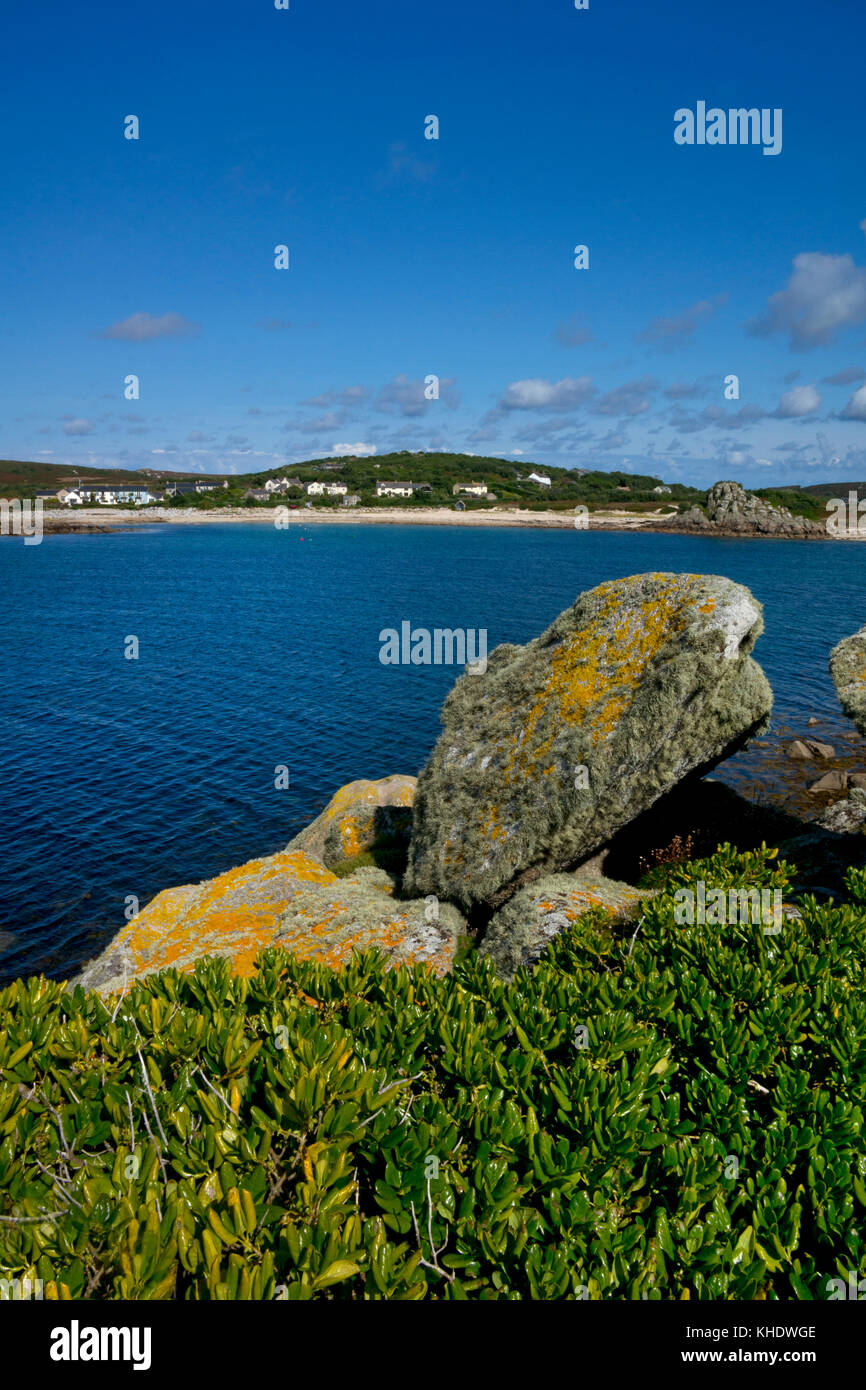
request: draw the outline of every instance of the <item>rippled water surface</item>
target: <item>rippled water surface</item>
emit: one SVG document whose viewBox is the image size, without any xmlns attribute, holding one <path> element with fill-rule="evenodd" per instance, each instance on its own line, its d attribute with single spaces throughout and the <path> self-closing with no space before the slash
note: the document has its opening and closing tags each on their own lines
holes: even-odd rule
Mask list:
<svg viewBox="0 0 866 1390">
<path fill-rule="evenodd" d="M 811 714 L 822 718 L 822 734 L 846 729 L 826 668 L 830 647 L 866 621 L 866 546 L 825 542 L 745 541 L 617 533 L 374 526 L 304 527 L 283 531 L 260 525 L 165 526 L 111 535 L 61 535 L 27 548 L 17 538 L 0 541 L 0 581 L 6 609 L 0 690 L 4 774 L 0 786 L 3 891 L 0 897 L 0 976 L 42 970 L 61 977 L 96 952 L 122 923 L 127 894 L 145 903 L 163 887 L 198 880 L 282 847 L 346 780 L 419 770 L 438 734 L 438 710 L 457 673 L 449 667 L 386 667 L 379 663 L 379 630 L 407 621 L 421 627 L 487 628 L 489 646 L 532 639 L 582 591 L 606 579 L 652 570 L 720 573 L 747 585 L 765 605 L 766 632 L 754 650 L 776 693 L 775 721 L 800 729 Z M 736 780 L 757 756 L 752 750 L 727 764 L 725 775 Z M 273 786 L 278 765 L 290 769 L 290 789 Z M 123 658 L 128 636 L 139 638 L 139 660 Z"/>
</svg>

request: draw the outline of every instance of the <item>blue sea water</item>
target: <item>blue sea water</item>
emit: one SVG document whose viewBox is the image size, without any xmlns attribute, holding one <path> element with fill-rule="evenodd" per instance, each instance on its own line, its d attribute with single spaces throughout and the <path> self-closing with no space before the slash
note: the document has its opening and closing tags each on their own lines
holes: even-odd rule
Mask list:
<svg viewBox="0 0 866 1390">
<path fill-rule="evenodd" d="M 49 536 L 37 547 L 12 538 L 0 542 L 0 583 L 6 606 L 0 680 L 2 894 L 0 898 L 0 979 L 38 971 L 62 978 L 98 951 L 124 922 L 124 904 L 132 894 L 143 904 L 166 886 L 204 879 L 251 858 L 277 851 L 322 809 L 335 789 L 349 780 L 419 770 L 438 735 L 440 706 L 458 671 L 450 666 L 383 666 L 379 660 L 379 632 L 408 620 L 414 627 L 487 629 L 489 650 L 502 641 L 523 643 L 538 634 L 582 591 L 604 580 L 652 570 L 724 574 L 748 586 L 765 606 L 766 631 L 754 651 L 775 690 L 775 719 L 800 728 L 812 714 L 822 717 L 822 732 L 845 725 L 827 671 L 827 654 L 837 641 L 866 622 L 866 548 L 855 543 L 765 541 L 597 532 L 398 526 L 306 526 L 300 521 L 284 532 L 259 524 L 148 527 L 114 534 Z M 289 788 L 275 788 L 275 768 L 289 768 Z M 126 638 L 138 638 L 138 660 L 125 659 Z"/>
</svg>

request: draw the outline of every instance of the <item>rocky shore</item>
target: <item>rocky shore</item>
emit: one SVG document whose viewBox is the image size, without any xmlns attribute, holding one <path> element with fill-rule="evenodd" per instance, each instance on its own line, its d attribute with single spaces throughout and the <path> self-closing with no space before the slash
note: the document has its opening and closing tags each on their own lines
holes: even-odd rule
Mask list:
<svg viewBox="0 0 866 1390">
<path fill-rule="evenodd" d="M 796 849 L 805 887 L 823 894 L 835 892 L 848 866 L 866 863 L 866 790 L 846 772 L 835 789 L 849 796 L 830 805 L 819 794 L 811 819 L 756 804 L 707 777 L 714 768 L 764 732 L 772 707 L 772 691 L 751 653 L 763 627 L 762 608 L 747 589 L 723 577 L 688 574 L 643 574 L 603 584 L 581 596 L 544 633 L 524 647 L 503 644 L 490 655 L 485 675 L 468 672 L 458 679 L 443 708 L 441 736 L 419 777 L 404 775 L 354 782 L 337 791 L 319 817 L 280 851 L 199 883 L 166 889 L 138 914 L 73 982 L 109 995 L 168 965 L 188 972 L 204 954 L 227 957 L 236 975 L 251 975 L 261 948 L 281 944 L 296 957 L 339 968 L 358 951 L 376 947 L 393 963 L 426 963 L 438 976 L 449 972 L 460 954 L 477 947 L 505 978 L 542 955 L 552 939 L 591 908 L 622 919 L 636 915 L 646 891 L 638 882 L 652 865 L 712 853 L 723 840 L 743 850 L 766 844 Z M 835 650 L 830 666 L 846 711 L 862 711 L 866 686 L 863 631 Z M 808 734 L 785 751 L 791 765 L 820 764 L 837 750 Z"/>
</svg>

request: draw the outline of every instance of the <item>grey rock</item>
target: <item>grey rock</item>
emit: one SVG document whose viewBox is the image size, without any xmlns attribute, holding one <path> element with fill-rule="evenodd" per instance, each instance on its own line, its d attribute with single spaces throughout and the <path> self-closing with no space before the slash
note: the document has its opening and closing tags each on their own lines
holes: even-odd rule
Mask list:
<svg viewBox="0 0 866 1390">
<path fill-rule="evenodd" d="M 866 625 L 849 637 L 844 639 L 832 650 L 829 660 L 830 673 L 844 712 L 852 719 L 861 734 L 866 734 Z"/>
<path fill-rule="evenodd" d="M 646 574 L 606 583 L 582 595 L 546 632 L 525 647 L 502 645 L 490 655 L 485 673 L 460 677 L 442 708 L 443 732 L 417 783 L 405 892 L 413 897 L 434 893 L 467 909 L 481 903 L 496 907 L 528 879 L 577 866 L 690 773 L 708 771 L 762 729 L 773 702 L 769 684 L 749 653 L 762 628 L 761 607 L 747 589 L 719 576 Z"/>
<path fill-rule="evenodd" d="M 807 789 L 812 793 L 826 793 L 846 790 L 848 782 L 848 774 L 843 770 L 834 770 L 827 773 Z"/>
<path fill-rule="evenodd" d="M 582 873 L 548 875 L 521 889 L 491 918 L 480 947 L 480 954 L 491 959 L 499 976 L 508 980 L 522 966 L 534 965 L 555 937 L 572 926 L 586 913 L 595 908 L 602 908 L 612 917 L 626 917 L 633 914 L 647 895 L 626 884 Z"/>
</svg>

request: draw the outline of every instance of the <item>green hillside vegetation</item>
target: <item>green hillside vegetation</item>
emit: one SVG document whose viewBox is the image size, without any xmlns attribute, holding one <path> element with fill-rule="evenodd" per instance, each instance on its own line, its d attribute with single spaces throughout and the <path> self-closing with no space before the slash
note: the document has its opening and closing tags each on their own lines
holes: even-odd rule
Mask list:
<svg viewBox="0 0 866 1390">
<path fill-rule="evenodd" d="M 161 491 L 167 482 L 195 481 L 228 482 L 228 487 L 210 493 L 183 495 L 167 500 L 167 505 L 205 510 L 227 507 L 313 503 L 315 507 L 341 506 L 340 497 L 307 497 L 302 488 L 313 480 L 340 481 L 367 506 L 396 507 L 455 506 L 454 484 L 483 481 L 496 499 L 460 497 L 466 510 L 495 506 L 524 507 L 534 510 L 567 510 L 581 503 L 592 511 L 610 508 L 644 511 L 674 506 L 681 510 L 705 503 L 706 490 L 670 483 L 670 493 L 658 494 L 653 490 L 665 481 L 658 476 L 616 471 L 565 469 L 499 458 L 449 453 L 403 452 L 371 457 L 315 459 L 242 475 L 189 474 L 149 469 L 136 471 L 71 467 L 57 464 L 0 461 L 0 495 L 9 498 L 32 496 L 35 492 L 75 485 L 77 477 L 92 482 L 149 484 Z M 866 483 L 829 483 L 807 488 L 792 487 L 756 489 L 757 495 L 810 519 L 821 520 L 826 514 L 824 500 L 828 497 L 847 497 L 850 489 L 866 494 Z M 300 479 L 303 487 L 263 502 L 244 498 L 249 488 L 261 488 L 267 479 L 285 476 Z M 429 483 L 432 491 L 408 499 L 375 497 L 378 480 Z M 550 488 L 524 480 L 534 470 L 552 478 Z"/>
<path fill-rule="evenodd" d="M 849 481 L 847 482 L 833 482 L 810 485 L 797 490 L 804 495 L 819 501 L 821 518 L 827 517 L 826 502 L 831 499 L 843 501 L 847 507 L 850 493 L 855 493 L 859 502 L 866 499 L 866 481 Z"/>
<path fill-rule="evenodd" d="M 754 490 L 755 494 L 775 506 L 786 508 L 795 515 L 801 515 L 811 520 L 822 521 L 826 518 L 826 511 L 821 495 L 813 493 L 811 489 L 783 488 L 760 488 Z M 841 495 L 831 492 L 826 495 L 832 496 Z"/>
<path fill-rule="evenodd" d="M 701 881 L 727 888 L 789 888 L 790 869 L 766 849 L 741 855 L 724 845 L 710 860 L 652 870 L 657 893 L 635 926 L 586 916 L 552 943 L 542 962 L 505 985 L 474 952 L 441 980 L 422 969 L 386 971 L 384 959 L 365 954 L 339 972 L 267 949 L 251 979 L 232 978 L 226 961 L 204 959 L 189 976 L 170 970 L 136 984 L 124 1000 L 108 1000 L 35 977 L 0 991 L 0 1277 L 44 1280 L 45 1298 L 148 1299 L 711 1299 L 822 1300 L 831 1296 L 830 1280 L 866 1275 L 866 1158 L 862 1143 L 866 1059 L 866 871 L 848 872 L 849 901 L 837 906 L 806 897 L 776 936 L 754 925 L 678 926 L 674 891 Z"/>
<path fill-rule="evenodd" d="M 270 506 L 310 500 L 314 506 L 340 506 L 340 498 L 326 497 L 308 499 L 301 488 L 267 501 L 244 500 L 249 488 L 261 488 L 268 478 L 287 476 L 300 479 L 303 485 L 315 480 L 340 481 L 367 506 L 454 506 L 457 500 L 453 494 L 454 484 L 484 481 L 496 500 L 461 497 L 466 509 L 495 505 L 566 509 L 582 503 L 593 509 L 612 506 L 645 509 L 674 504 L 687 505 L 704 499 L 704 491 L 672 483 L 670 494 L 654 494 L 662 479 L 649 475 L 538 466 L 538 471 L 551 478 L 551 488 L 524 480 L 535 466 L 529 461 L 515 462 L 499 458 L 447 453 L 402 452 L 374 457 L 317 459 L 243 475 L 192 475 L 147 469 L 136 472 L 101 469 L 74 469 L 64 465 L 0 461 L 0 494 L 9 498 L 32 496 L 34 491 L 75 485 L 76 478 L 97 482 L 150 484 L 159 488 L 166 481 L 228 481 L 229 486 L 215 492 L 169 498 L 169 505 L 203 509 L 249 505 Z M 429 483 L 433 491 L 407 499 L 374 497 L 378 480 Z"/>
</svg>

